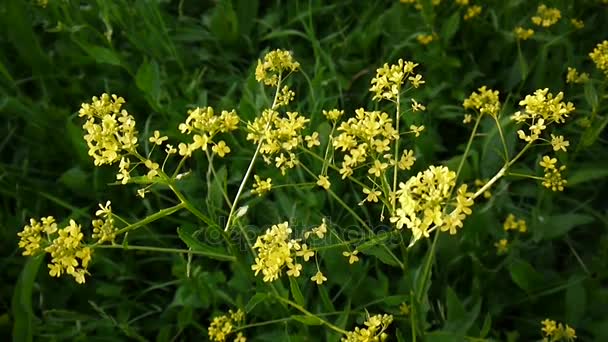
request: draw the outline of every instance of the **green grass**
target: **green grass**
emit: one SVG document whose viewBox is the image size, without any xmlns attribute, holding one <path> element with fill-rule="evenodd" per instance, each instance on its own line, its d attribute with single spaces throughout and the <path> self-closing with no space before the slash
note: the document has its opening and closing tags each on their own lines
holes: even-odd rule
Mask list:
<svg viewBox="0 0 608 342">
<path fill-rule="evenodd" d="M 531 40 L 516 42 L 511 30 L 518 25 L 529 27 L 539 1 L 485 1 L 480 17 L 464 22 L 464 10 L 447 0 L 435 8 L 425 0 L 422 12 L 398 1 L 182 1 L 109 0 L 79 1 L 50 0 L 45 9 L 30 1 L 6 1 L 0 4 L 0 264 L 0 334 L 16 341 L 41 340 L 206 340 L 211 318 L 239 308 L 247 310 L 245 335 L 252 341 L 289 341 L 338 340 L 340 336 L 275 297 L 288 298 L 317 316 L 348 331 L 361 324 L 365 311 L 397 315 L 388 332 L 392 341 L 411 341 L 414 326 L 418 341 L 526 341 L 541 340 L 540 321 L 548 317 L 575 327 L 580 341 L 607 341 L 608 219 L 602 195 L 606 186 L 607 79 L 587 57 L 595 45 L 608 38 L 608 6 L 598 1 L 553 1 L 549 4 L 562 10 L 562 20 L 552 28 L 539 29 Z M 406 249 L 408 234 L 375 235 L 358 264 L 348 266 L 339 247 L 320 251 L 322 270 L 330 280 L 321 287 L 311 282 L 312 268 L 301 278 L 264 283 L 250 271 L 252 256 L 246 245 L 270 225 L 288 220 L 298 227 L 311 227 L 327 216 L 341 234 L 355 238 L 361 224 L 329 194 L 312 187 L 278 188 L 265 197 L 243 197 L 250 209 L 241 221 L 247 234 L 234 233 L 230 246 L 194 217 L 178 213 L 129 233 L 128 244 L 205 251 L 208 256 L 195 256 L 190 265 L 185 254 L 115 249 L 96 249 L 87 284 L 79 286 L 68 277 L 50 278 L 43 259 L 21 256 L 17 234 L 31 217 L 54 215 L 60 221 L 90 222 L 98 204 L 111 199 L 114 211 L 131 223 L 176 204 L 173 194 L 159 185 L 143 200 L 135 195 L 136 185 L 116 186 L 114 166 L 95 167 L 87 154 L 78 111 L 80 104 L 107 91 L 124 97 L 142 138 L 159 129 L 175 142 L 181 136 L 177 128 L 189 108 L 204 106 L 237 111 L 243 121 L 252 121 L 273 99 L 253 77 L 258 58 L 276 48 L 291 50 L 302 70 L 288 79 L 297 96 L 290 109 L 307 115 L 311 127 L 327 135 L 331 128 L 321 113 L 323 109 L 342 108 L 349 117 L 359 108 L 395 111 L 385 102 L 372 102 L 368 88 L 378 66 L 402 58 L 416 62 L 427 83 L 413 95 L 428 107 L 425 113 L 404 117 L 402 125 L 425 124 L 424 134 L 412 142 L 418 158 L 414 172 L 436 163 L 457 169 L 472 127 L 463 125 L 462 100 L 483 84 L 499 91 L 503 107 L 501 124 L 511 153 L 522 144 L 509 117 L 519 108 L 518 101 L 540 87 L 560 92 L 577 106 L 573 121 L 557 130 L 571 141 L 569 152 L 557 155 L 566 166 L 569 185 L 563 193 L 553 193 L 532 180 L 508 176 L 492 187 L 493 198 L 477 203 L 458 236 L 440 235 L 428 284 L 420 281 L 432 239 Z M 215 177 L 208 175 L 207 161 L 200 153 L 186 164 L 194 175 L 177 184 L 192 204 L 221 227 L 228 212 L 222 192 L 233 199 L 255 148 L 243 133 L 226 138 L 233 151 L 230 160 L 214 160 Z M 501 143 L 495 123 L 484 119 L 461 174 L 465 182 L 492 177 L 502 165 Z M 332 174 L 332 191 L 379 233 L 393 229 L 378 221 L 379 207 L 355 205 L 362 199 L 359 187 Z M 497 255 L 494 243 L 505 235 L 501 224 L 510 212 L 528 221 L 528 233 L 515 239 L 508 255 Z M 285 175 L 259 161 L 255 169 L 278 185 L 314 182 L 301 168 Z M 539 174 L 538 162 L 550 147 L 535 147 L 512 172 Z M 586 85 L 565 84 L 567 66 L 592 74 Z M 409 317 L 399 316 L 399 304 L 412 301 L 413 293 L 422 297 Z M 436 32 L 439 39 L 426 46 L 417 43 L 416 35 Z M 317 170 L 322 164 L 311 156 L 302 156 L 303 163 Z M 585 28 L 574 30 L 569 18 L 584 19 Z M 588 128 L 575 123 L 584 117 L 592 121 Z M 150 149 L 147 139 L 141 138 L 143 150 Z"/>
</svg>

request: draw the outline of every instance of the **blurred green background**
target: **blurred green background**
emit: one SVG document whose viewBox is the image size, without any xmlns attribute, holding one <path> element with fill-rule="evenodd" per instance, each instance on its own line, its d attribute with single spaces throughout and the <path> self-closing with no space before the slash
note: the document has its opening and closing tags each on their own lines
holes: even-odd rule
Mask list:
<svg viewBox="0 0 608 342">
<path fill-rule="evenodd" d="M 403 120 L 427 126 L 423 136 L 414 142 L 420 170 L 431 164 L 457 165 L 471 128 L 462 124 L 462 100 L 483 84 L 500 91 L 504 103 L 503 122 L 510 146 L 516 146 L 515 127 L 508 118 L 521 98 L 539 88 L 561 91 L 577 106 L 576 121 L 587 120 L 590 125 L 569 124 L 560 131 L 572 142 L 570 153 L 558 155 L 568 167 L 569 188 L 563 193 L 552 193 L 533 181 L 507 178 L 498 184 L 491 199 L 479 204 L 459 236 L 440 238 L 436 267 L 423 319 L 428 341 L 457 341 L 469 336 L 498 340 L 540 340 L 540 320 L 549 317 L 576 327 L 580 341 L 608 341 L 608 208 L 603 197 L 608 167 L 606 148 L 606 77 L 595 69 L 587 54 L 608 35 L 608 5 L 600 1 L 547 1 L 563 13 L 557 25 L 537 31 L 531 40 L 518 42 L 511 31 L 517 26 L 532 27 L 530 20 L 540 1 L 471 1 L 484 9 L 478 18 L 462 20 L 467 8 L 446 0 L 435 6 L 429 1 L 420 1 L 422 9 L 396 1 L 289 1 L 107 0 L 91 1 L 49 0 L 45 7 L 34 1 L 7 0 L 0 3 L 0 251 L 0 334 L 16 340 L 204 340 L 212 316 L 247 304 L 267 287 L 238 265 L 195 257 L 192 278 L 185 277 L 185 257 L 119 250 L 96 252 L 89 280 L 82 287 L 67 278 L 51 279 L 42 260 L 20 256 L 17 234 L 30 217 L 53 215 L 61 220 L 89 221 L 98 204 L 111 199 L 114 211 L 134 221 L 169 205 L 168 193 L 161 188 L 141 201 L 133 186 L 113 186 L 115 168 L 95 167 L 89 158 L 77 114 L 80 104 L 105 91 L 123 96 L 143 138 L 158 128 L 174 140 L 189 108 L 209 105 L 219 109 L 236 109 L 243 120 L 252 120 L 270 100 L 253 76 L 258 58 L 271 49 L 290 49 L 303 68 L 288 80 L 298 94 L 291 108 L 309 116 L 311 129 L 328 130 L 321 109 L 343 108 L 349 116 L 359 107 L 376 108 L 367 89 L 377 66 L 402 58 L 416 62 L 427 83 L 414 96 L 428 107 L 426 113 Z M 405 255 L 408 268 L 404 272 L 380 254 L 345 270 L 340 251 L 329 251 L 321 258 L 330 281 L 321 290 L 307 279 L 299 280 L 306 307 L 313 312 L 330 312 L 326 318 L 350 329 L 356 312 L 398 312 L 398 305 L 408 296 L 427 245 L 421 244 Z M 249 198 L 248 224 L 258 227 L 289 220 L 314 226 L 325 215 L 341 228 L 356 223 L 323 192 L 305 190 L 277 191 L 262 199 Z M 501 165 L 497 132 L 491 122 L 483 122 L 483 138 L 475 142 L 472 156 L 465 166 L 465 181 L 491 177 Z M 251 341 L 280 340 L 302 341 L 335 340 L 338 336 L 294 320 L 245 330 Z M 192 217 L 179 215 L 148 226 L 129 237 L 131 243 L 184 248 L 174 228 L 200 226 Z M 255 147 L 242 136 L 231 138 L 233 153 L 230 163 L 216 165 L 230 194 L 234 195 Z M 183 189 L 196 204 L 218 217 L 225 214 L 204 181 L 206 162 L 200 155 L 189 166 L 197 176 L 184 182 Z M 493 243 L 503 237 L 502 223 L 509 212 L 528 220 L 529 234 L 516 240 L 507 256 L 497 256 Z M 289 309 L 262 302 L 247 314 L 248 323 L 290 317 Z M 567 65 L 592 74 L 592 80 L 583 86 L 565 84 Z M 549 148 L 534 150 L 520 167 L 521 172 L 538 172 L 537 161 Z M 335 189 L 347 203 L 357 203 L 362 195 L 346 182 Z M 298 171 L 286 177 L 267 171 L 278 184 L 311 181 Z M 391 328 L 392 340 L 409 341 L 408 319 Z M 436 39 L 426 46 L 417 42 L 418 35 L 436 33 Z M 362 216 L 373 222 L 379 210 L 362 208 Z M 584 28 L 577 30 L 569 21 L 574 18 L 584 20 Z M 278 283 L 276 291 L 285 293 L 290 285 Z"/>
</svg>

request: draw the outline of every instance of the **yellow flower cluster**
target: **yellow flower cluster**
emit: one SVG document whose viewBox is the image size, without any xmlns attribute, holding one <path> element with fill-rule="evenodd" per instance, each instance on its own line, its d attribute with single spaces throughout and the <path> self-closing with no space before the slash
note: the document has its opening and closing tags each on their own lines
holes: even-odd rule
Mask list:
<svg viewBox="0 0 608 342">
<path fill-rule="evenodd" d="M 368 112 L 362 108 L 355 110 L 356 116 L 341 123 L 338 129 L 341 133 L 333 139 L 333 146 L 336 150 L 341 149 L 342 152 L 346 152 L 343 159 L 340 171 L 343 179 L 353 174 L 354 168 L 363 164 L 367 161 L 369 156 L 374 159 L 374 165 L 369 169 L 369 173 L 373 174 L 377 177 L 387 168 L 389 164 L 393 164 L 392 156 L 389 152 L 391 143 L 398 138 L 398 133 L 392 124 L 393 120 L 385 112 L 375 111 Z"/>
<path fill-rule="evenodd" d="M 508 231 L 513 230 L 520 231 L 518 232 L 523 233 L 527 232 L 527 225 L 525 220 L 523 219 L 517 219 L 514 214 L 509 214 L 503 224 L 503 227 L 504 231 Z"/>
<path fill-rule="evenodd" d="M 365 327 L 364 328 L 356 327 L 354 331 L 349 331 L 341 339 L 342 342 L 361 342 L 384 341 L 388 338 L 388 334 L 385 332 L 393 321 L 393 316 L 386 314 L 383 315 L 379 314 L 373 316 L 369 316 L 364 323 Z"/>
<path fill-rule="evenodd" d="M 137 132 L 135 129 L 135 119 L 125 110 L 121 108 L 125 101 L 121 96 L 104 94 L 99 98 L 94 96 L 91 103 L 83 103 L 79 112 L 79 117 L 86 117 L 86 122 L 82 125 L 86 132 L 84 137 L 89 149 L 89 154 L 94 160 L 95 165 L 111 164 L 119 160 L 124 151 L 132 151 L 137 145 Z"/>
<path fill-rule="evenodd" d="M 456 173 L 443 166 L 430 166 L 430 168 L 412 177 L 405 183 L 401 182 L 396 193 L 399 205 L 390 221 L 395 224 L 397 229 L 402 229 L 404 225 L 413 232 L 414 242 L 422 237 L 429 237 L 429 229 L 433 224 L 445 231 L 455 234 L 458 227 L 462 227 L 464 218 L 472 213 L 469 207 L 473 205 L 472 194 L 467 192 L 467 185 L 462 185 L 458 190 L 456 208 L 449 214 L 443 214 L 444 207 L 455 185 Z"/>
<path fill-rule="evenodd" d="M 265 109 L 261 115 L 255 118 L 253 122 L 249 122 L 247 126 L 248 131 L 247 140 L 251 140 L 255 143 L 260 145 L 259 151 L 262 155 L 265 162 L 269 165 L 274 161 L 276 167 L 280 169 L 284 175 L 286 170 L 295 167 L 298 163 L 298 158 L 296 154 L 297 148 L 303 144 L 302 132 L 309 120 L 296 112 L 286 112 L 287 117 L 281 117 L 280 113 L 272 109 Z"/>
<path fill-rule="evenodd" d="M 572 25 L 574 28 L 579 30 L 583 28 L 584 28 L 584 22 L 582 20 L 573 18 L 570 21 Z"/>
<path fill-rule="evenodd" d="M 544 176 L 543 180 L 542 185 L 554 191 L 563 191 L 564 187 L 567 183 L 567 180 L 563 179 L 561 172 L 567 169 L 565 165 L 558 167 L 556 164 L 558 159 L 554 158 L 550 158 L 549 156 L 543 156 L 541 161 L 538 164 L 544 168 Z"/>
<path fill-rule="evenodd" d="M 514 29 L 514 31 L 515 37 L 519 40 L 526 40 L 530 38 L 534 35 L 534 30 L 530 29 L 526 29 L 522 27 L 519 26 Z"/>
<path fill-rule="evenodd" d="M 372 79 L 370 91 L 375 93 L 373 100 L 380 100 L 385 99 L 391 101 L 396 101 L 405 82 L 408 80 L 415 89 L 426 82 L 422 80 L 422 75 L 414 73 L 414 68 L 419 65 L 412 62 L 399 59 L 398 63 L 389 66 L 387 62 L 380 68 L 376 69 L 376 76 Z"/>
<path fill-rule="evenodd" d="M 530 125 L 530 134 L 528 135 L 522 130 L 518 130 L 518 135 L 520 139 L 530 142 L 539 138 L 543 130 L 551 123 L 563 123 L 570 113 L 576 109 L 571 102 L 563 103 L 563 94 L 561 91 L 555 96 L 546 89 L 537 89 L 534 94 L 528 95 L 524 99 L 519 102 L 519 106 L 525 106 L 524 111 L 517 111 L 511 118 L 518 123 L 526 123 Z"/>
<path fill-rule="evenodd" d="M 92 221 L 93 231 L 92 237 L 97 240 L 100 244 L 107 241 L 108 242 L 114 243 L 118 229 L 114 225 L 114 221 L 111 206 L 111 202 L 107 201 L 105 206 L 99 204 L 100 209 L 96 211 L 96 216 L 100 218 Z"/>
<path fill-rule="evenodd" d="M 90 261 L 92 252 L 91 248 L 82 244 L 83 235 L 80 227 L 74 220 L 70 220 L 69 225 L 59 230 L 54 217 L 50 216 L 42 218 L 40 222 L 34 219 L 30 219 L 30 224 L 25 226 L 22 232 L 17 233 L 20 238 L 19 247 L 24 249 L 23 255 L 28 255 L 33 256 L 42 252 L 50 253 L 52 259 L 50 264 L 48 264 L 50 276 L 58 277 L 65 273 L 71 275 L 77 282 L 81 284 L 85 282 L 85 274 L 88 274 L 87 268 Z M 43 240 L 42 233 L 46 233 L 46 239 Z"/>
<path fill-rule="evenodd" d="M 323 114 L 327 119 L 328 120 L 334 123 L 336 122 L 343 116 L 344 112 L 343 110 L 334 109 L 327 111 L 328 110 L 323 110 L 322 112 Z"/>
<path fill-rule="evenodd" d="M 498 242 L 494 243 L 495 249 L 496 247 L 497 253 L 498 255 L 502 255 L 508 252 L 509 247 L 509 243 L 507 239 L 505 238 L 501 239 Z"/>
<path fill-rule="evenodd" d="M 538 6 L 536 15 L 531 18 L 532 23 L 538 26 L 549 27 L 555 24 L 561 17 L 561 11 L 555 8 L 550 8 L 543 4 Z"/>
<path fill-rule="evenodd" d="M 482 86 L 476 92 L 474 91 L 468 98 L 463 101 L 463 106 L 465 110 L 472 109 L 476 111 L 480 115 L 488 114 L 492 116 L 497 116 L 500 111 L 501 105 L 499 98 L 499 92 L 488 88 L 486 86 Z"/>
<path fill-rule="evenodd" d="M 256 276 L 261 271 L 263 275 L 263 281 L 270 282 L 278 279 L 284 268 L 287 268 L 287 275 L 293 277 L 299 277 L 302 269 L 302 265 L 296 261 L 296 257 L 301 257 L 305 262 L 315 255 L 314 251 L 308 249 L 306 244 L 300 243 L 301 239 L 290 239 L 290 235 L 292 231 L 289 227 L 288 222 L 284 222 L 267 229 L 264 235 L 258 237 L 253 247 L 257 253 L 255 264 L 251 266 Z"/>
<path fill-rule="evenodd" d="M 259 82 L 269 86 L 277 86 L 282 79 L 285 72 L 294 72 L 299 70 L 300 64 L 293 57 L 289 51 L 281 50 L 277 49 L 268 53 L 264 56 L 264 60 L 258 60 L 258 64 L 255 72 L 256 80 Z"/>
<path fill-rule="evenodd" d="M 589 55 L 592 60 L 595 64 L 598 69 L 604 72 L 607 78 L 608 76 L 608 40 L 604 40 L 603 42 L 597 45 L 594 49 Z"/>
<path fill-rule="evenodd" d="M 565 341 L 572 342 L 577 338 L 575 329 L 566 324 L 558 323 L 555 321 L 550 319 L 546 319 L 541 322 L 542 326 L 541 330 L 543 335 L 543 342 L 550 342 Z"/>
<path fill-rule="evenodd" d="M 482 10 L 482 7 L 478 5 L 474 5 L 468 7 L 466 12 L 463 17 L 464 21 L 472 19 L 480 15 Z"/>
<path fill-rule="evenodd" d="M 566 83 L 573 84 L 578 84 L 587 82 L 589 79 L 589 74 L 582 72 L 584 73 L 579 73 L 576 68 L 568 67 L 567 71 L 566 82 Z"/>
<path fill-rule="evenodd" d="M 433 41 L 434 39 L 434 35 L 432 34 L 418 34 L 416 38 L 418 42 L 422 45 L 427 45 Z"/>
<path fill-rule="evenodd" d="M 254 183 L 252 193 L 261 196 L 265 193 L 270 191 L 272 188 L 272 180 L 271 178 L 267 178 L 266 180 L 261 179 L 258 175 L 254 175 L 255 185 Z"/>
<path fill-rule="evenodd" d="M 231 150 L 222 139 L 216 143 L 212 140 L 219 133 L 229 132 L 237 129 L 240 119 L 234 110 L 230 111 L 222 111 L 219 115 L 215 113 L 212 107 L 208 107 L 202 108 L 198 107 L 188 111 L 188 115 L 185 122 L 179 124 L 178 128 L 183 133 L 190 135 L 194 133 L 192 143 L 180 143 L 178 147 L 180 155 L 188 157 L 195 151 L 199 149 L 203 151 L 207 150 L 208 145 L 212 145 L 212 151 L 223 158 Z"/>
<path fill-rule="evenodd" d="M 229 310 L 228 314 L 221 316 L 215 317 L 208 328 L 209 337 L 211 341 L 222 342 L 227 341 L 228 336 L 233 333 L 233 330 L 237 327 L 241 325 L 244 321 L 245 316 L 243 311 L 239 309 L 235 312 Z M 246 339 L 241 332 L 238 332 L 236 336 L 231 341 L 238 342 L 246 342 Z"/>
</svg>

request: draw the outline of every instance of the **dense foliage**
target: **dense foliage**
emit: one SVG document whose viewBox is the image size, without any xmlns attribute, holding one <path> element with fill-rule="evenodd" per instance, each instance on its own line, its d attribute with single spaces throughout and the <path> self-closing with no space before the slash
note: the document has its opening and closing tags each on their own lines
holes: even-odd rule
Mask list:
<svg viewBox="0 0 608 342">
<path fill-rule="evenodd" d="M 314 1 L 31 0 L 0 3 L 1 223 L 0 334 L 16 341 L 45 340 L 386 341 L 608 341 L 608 208 L 601 196 L 607 184 L 608 158 L 605 128 L 608 123 L 608 0 L 486 1 L 476 0 Z"/>
</svg>

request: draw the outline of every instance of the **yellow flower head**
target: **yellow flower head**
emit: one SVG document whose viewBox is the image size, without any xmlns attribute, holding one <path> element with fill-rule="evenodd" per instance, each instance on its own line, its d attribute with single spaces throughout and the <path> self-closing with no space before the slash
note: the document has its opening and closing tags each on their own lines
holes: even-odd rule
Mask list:
<svg viewBox="0 0 608 342">
<path fill-rule="evenodd" d="M 535 25 L 543 27 L 549 27 L 555 24 L 561 17 L 561 11 L 555 8 L 550 8 L 543 4 L 538 6 L 536 15 L 531 18 L 531 20 Z"/>
<path fill-rule="evenodd" d="M 321 285 L 323 282 L 327 281 L 327 279 L 320 270 L 310 279 L 315 282 L 316 282 L 317 285 Z"/>
<path fill-rule="evenodd" d="M 100 209 L 96 211 L 96 216 L 99 218 L 92 221 L 93 231 L 92 237 L 97 240 L 98 243 L 109 242 L 113 243 L 116 237 L 118 230 L 114 225 L 114 219 L 112 213 L 111 202 L 107 201 L 105 205 L 99 204 Z"/>
<path fill-rule="evenodd" d="M 91 103 L 83 103 L 79 112 L 79 116 L 87 118 L 82 128 L 86 131 L 84 137 L 89 149 L 89 154 L 94 160 L 94 165 L 112 164 L 120 160 L 123 154 L 134 150 L 137 145 L 137 132 L 135 129 L 135 119 L 125 110 L 121 108 L 125 101 L 121 96 L 104 94 L 99 98 L 94 96 Z"/>
<path fill-rule="evenodd" d="M 575 110 L 574 106 L 571 102 L 563 103 L 563 91 L 555 95 L 548 92 L 548 88 L 536 90 L 533 94 L 527 95 L 524 100 L 519 101 L 519 105 L 524 107 L 524 111 L 517 111 L 511 118 L 518 123 L 526 123 L 530 125 L 529 129 L 530 133 L 529 135 L 522 130 L 518 131 L 519 138 L 528 142 L 538 139 L 543 130 L 550 124 L 555 123 L 564 123 L 569 114 Z"/>
<path fill-rule="evenodd" d="M 336 122 L 343 116 L 344 112 L 343 110 L 334 109 L 327 111 L 328 110 L 323 110 L 322 112 L 323 114 L 329 121 Z"/>
<path fill-rule="evenodd" d="M 52 259 L 50 264 L 48 264 L 50 276 L 58 277 L 65 273 L 74 277 L 75 281 L 81 284 L 85 282 L 85 274 L 88 274 L 87 268 L 90 261 L 92 252 L 91 248 L 82 244 L 83 234 L 80 226 L 72 219 L 68 226 L 57 231 L 57 235 L 53 240 L 50 245 L 45 248 L 45 252 L 49 253 Z"/>
<path fill-rule="evenodd" d="M 509 244 L 507 239 L 502 239 L 497 242 L 493 245 L 495 246 L 497 250 L 497 254 L 501 255 L 507 253 Z"/>
<path fill-rule="evenodd" d="M 272 179 L 270 178 L 265 179 L 267 180 L 262 180 L 258 175 L 254 175 L 255 185 L 254 183 L 252 193 L 261 196 L 265 193 L 270 191 L 272 188 Z"/>
<path fill-rule="evenodd" d="M 519 40 L 526 40 L 530 38 L 534 35 L 534 30 L 530 29 L 526 29 L 522 27 L 519 26 L 514 29 L 514 31 L 515 37 Z"/>
<path fill-rule="evenodd" d="M 300 244 L 300 239 L 290 239 L 291 230 L 287 221 L 280 224 L 274 225 L 266 231 L 264 235 L 258 236 L 253 248 L 257 253 L 252 269 L 257 277 L 260 271 L 263 275 L 263 281 L 270 282 L 278 279 L 284 269 L 288 269 L 287 276 L 296 277 L 300 276 L 301 265 L 296 262 L 296 257 L 301 257 L 307 262 L 314 253 L 304 244 Z"/>
<path fill-rule="evenodd" d="M 499 92 L 488 88 L 486 86 L 482 86 L 476 92 L 474 91 L 468 98 L 463 101 L 463 106 L 465 110 L 472 109 L 476 111 L 481 115 L 488 114 L 492 116 L 496 116 L 500 112 L 501 104 L 499 98 Z"/>
<path fill-rule="evenodd" d="M 468 7 L 466 12 L 464 16 L 463 17 L 465 21 L 468 20 L 472 19 L 480 15 L 482 10 L 482 7 L 478 5 L 475 5 Z"/>
<path fill-rule="evenodd" d="M 416 87 L 424 82 L 421 75 L 414 73 L 414 68 L 419 65 L 412 62 L 399 59 L 398 63 L 389 66 L 387 62 L 380 68 L 376 69 L 376 75 L 371 82 L 372 86 L 370 90 L 374 95 L 373 99 L 378 100 L 385 99 L 394 102 L 399 95 L 403 84 L 408 80 Z"/>
<path fill-rule="evenodd" d="M 385 332 L 393 321 L 393 316 L 386 314 L 383 315 L 380 314 L 372 316 L 368 316 L 364 324 L 365 327 L 357 327 L 352 331 L 348 331 L 341 340 L 343 342 L 354 342 L 377 341 L 385 341 L 388 336 Z"/>
<path fill-rule="evenodd" d="M 257 81 L 266 85 L 272 86 L 276 86 L 280 79 L 284 79 L 287 75 L 284 73 L 291 73 L 299 70 L 300 65 L 293 57 L 289 51 L 281 50 L 277 49 L 266 54 L 263 60 L 258 60 L 258 64 L 255 73 Z"/>
<path fill-rule="evenodd" d="M 594 49 L 589 55 L 592 60 L 600 71 L 603 71 L 606 77 L 608 77 L 608 40 L 604 40 L 603 42 L 597 45 Z"/>
<path fill-rule="evenodd" d="M 567 67 L 569 68 L 567 70 L 566 83 L 573 84 L 584 83 L 588 81 L 589 79 L 589 74 L 585 73 L 579 73 L 576 68 Z"/>
<path fill-rule="evenodd" d="M 222 342 L 227 341 L 227 337 L 232 334 L 234 330 L 244 323 L 245 316 L 243 311 L 239 309 L 235 313 L 230 309 L 228 314 L 221 316 L 215 317 L 208 328 L 208 332 L 210 340 L 213 341 Z M 233 341 L 245 342 L 246 338 L 242 335 L 239 331 Z"/>
</svg>

